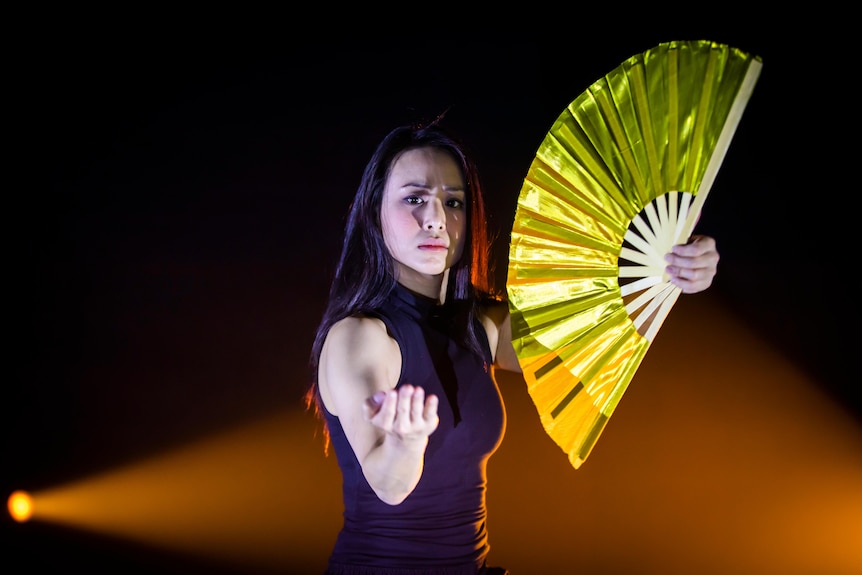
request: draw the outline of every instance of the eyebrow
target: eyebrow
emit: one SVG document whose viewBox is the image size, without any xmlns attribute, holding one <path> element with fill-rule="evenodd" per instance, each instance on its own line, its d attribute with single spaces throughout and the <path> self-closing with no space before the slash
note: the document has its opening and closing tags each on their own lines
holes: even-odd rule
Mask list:
<svg viewBox="0 0 862 575">
<path fill-rule="evenodd" d="M 402 189 L 412 187 L 419 188 L 423 190 L 429 190 L 430 186 L 426 183 L 406 182 L 399 187 Z M 444 191 L 449 192 L 455 192 L 466 193 L 465 187 L 460 185 L 455 186 L 443 186 Z"/>
</svg>

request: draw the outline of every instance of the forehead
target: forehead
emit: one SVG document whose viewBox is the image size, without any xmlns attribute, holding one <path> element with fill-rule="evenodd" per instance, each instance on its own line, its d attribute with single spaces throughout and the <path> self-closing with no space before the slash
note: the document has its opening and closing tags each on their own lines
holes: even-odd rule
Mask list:
<svg viewBox="0 0 862 575">
<path fill-rule="evenodd" d="M 390 169 L 389 180 L 396 185 L 407 182 L 422 184 L 436 183 L 453 187 L 463 187 L 464 183 L 460 165 L 447 151 L 431 147 L 408 149 L 395 158 Z"/>
</svg>

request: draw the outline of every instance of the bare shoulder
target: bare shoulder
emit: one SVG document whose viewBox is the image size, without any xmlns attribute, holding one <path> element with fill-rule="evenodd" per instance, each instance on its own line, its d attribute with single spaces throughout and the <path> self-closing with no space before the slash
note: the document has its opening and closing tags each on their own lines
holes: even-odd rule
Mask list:
<svg viewBox="0 0 862 575">
<path fill-rule="evenodd" d="M 324 347 L 336 345 L 346 353 L 361 351 L 364 346 L 369 345 L 380 344 L 389 338 L 385 325 L 382 321 L 376 318 L 365 316 L 349 316 L 338 321 L 330 328 L 324 343 Z"/>
<path fill-rule="evenodd" d="M 322 347 L 318 373 L 318 382 L 323 401 L 329 411 L 337 415 L 340 403 L 365 398 L 382 389 L 389 389 L 394 386 L 400 373 L 401 361 L 400 350 L 397 343 L 389 334 L 384 323 L 380 319 L 364 316 L 351 316 L 338 321 L 330 329 Z"/>
<path fill-rule="evenodd" d="M 482 304 L 482 315 L 486 318 L 494 323 L 498 327 L 508 320 L 509 314 L 508 302 L 502 300 L 489 298 Z"/>
<path fill-rule="evenodd" d="M 492 350 L 496 350 L 497 340 L 501 331 L 507 329 L 509 318 L 509 310 L 508 303 L 504 300 L 488 298 L 482 302 L 480 310 L 480 319 L 487 333 Z"/>
<path fill-rule="evenodd" d="M 516 354 L 512 344 L 512 336 L 509 305 L 507 301 L 496 299 L 490 299 L 483 303 L 481 320 L 486 331 L 493 355 L 495 367 L 514 372 L 520 372 L 521 368 Z"/>
</svg>

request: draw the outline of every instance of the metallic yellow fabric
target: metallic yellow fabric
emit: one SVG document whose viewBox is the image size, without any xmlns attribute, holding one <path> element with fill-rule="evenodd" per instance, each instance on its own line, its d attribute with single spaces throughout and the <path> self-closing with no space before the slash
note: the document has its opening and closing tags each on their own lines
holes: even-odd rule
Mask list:
<svg viewBox="0 0 862 575">
<path fill-rule="evenodd" d="M 589 87 L 563 110 L 542 142 L 521 188 L 511 236 L 507 285 L 514 342 L 529 390 L 548 435 L 565 451 L 576 469 L 584 462 L 633 377 L 659 327 L 680 293 L 664 276 L 664 253 L 688 238 L 758 76 L 761 60 L 729 46 L 707 41 L 665 43 L 630 58 Z"/>
</svg>

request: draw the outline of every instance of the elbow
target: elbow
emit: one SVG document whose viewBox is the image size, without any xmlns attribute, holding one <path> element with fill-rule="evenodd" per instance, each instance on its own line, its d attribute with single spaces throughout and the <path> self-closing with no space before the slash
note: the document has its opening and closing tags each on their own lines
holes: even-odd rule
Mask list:
<svg viewBox="0 0 862 575">
<path fill-rule="evenodd" d="M 369 484 L 379 500 L 391 506 L 396 506 L 405 501 L 415 488 L 415 484 L 411 485 L 405 483 L 401 481 L 388 481 L 390 482 L 377 483 L 369 482 Z"/>
<path fill-rule="evenodd" d="M 407 452 L 389 449 L 386 454 L 382 454 L 382 450 L 376 450 L 374 456 L 366 458 L 362 464 L 362 470 L 366 481 L 380 501 L 393 506 L 401 504 L 415 489 L 422 475 L 424 464 L 423 465 L 424 444 L 428 444 L 425 439 L 422 453 L 417 453 L 415 449 Z"/>
<path fill-rule="evenodd" d="M 382 477 L 377 477 L 376 480 L 367 476 L 365 478 L 372 490 L 379 500 L 388 505 L 399 505 L 410 496 L 419 481 L 418 477 L 413 481 L 406 481 L 401 477 L 394 477 L 388 474 Z"/>
<path fill-rule="evenodd" d="M 402 503 L 407 497 L 410 493 L 395 493 L 380 491 L 375 490 L 377 497 L 384 503 L 391 506 L 396 506 Z"/>
</svg>

